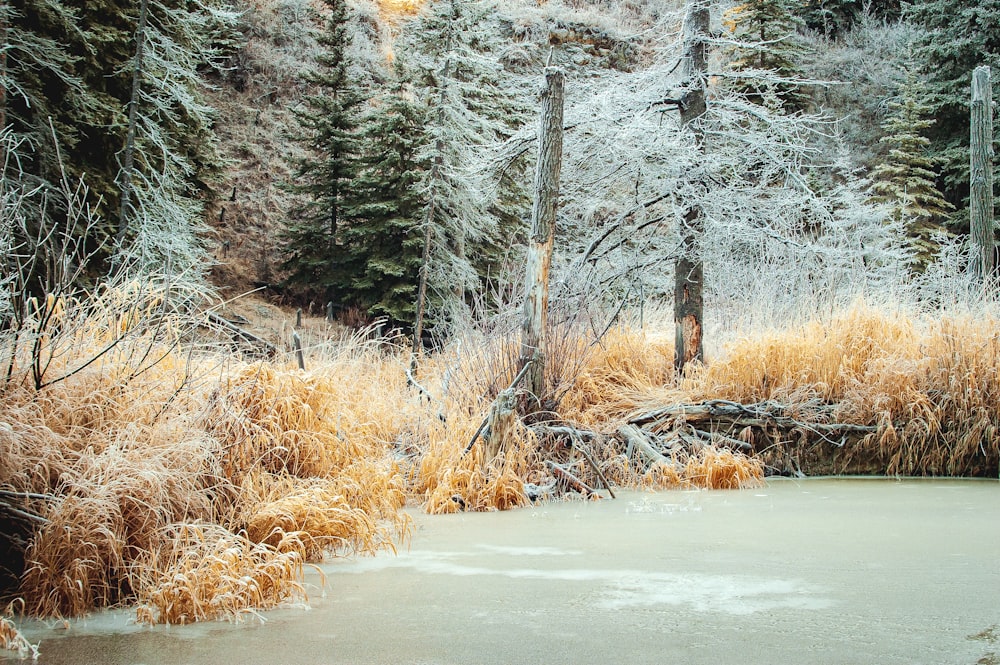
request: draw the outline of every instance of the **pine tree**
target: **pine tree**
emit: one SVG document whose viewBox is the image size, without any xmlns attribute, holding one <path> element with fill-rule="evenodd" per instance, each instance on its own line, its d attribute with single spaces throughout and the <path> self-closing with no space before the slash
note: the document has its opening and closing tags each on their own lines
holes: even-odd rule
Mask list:
<svg viewBox="0 0 1000 665">
<path fill-rule="evenodd" d="M 434 242 L 428 279 L 431 291 L 440 295 L 444 318 L 459 319 L 467 314 L 466 293 L 479 289 L 480 277 L 499 253 L 496 248 L 517 232 L 501 224 L 522 221 L 509 209 L 525 199 L 514 180 L 503 178 L 500 187 L 492 188 L 485 172 L 472 172 L 468 165 L 477 163 L 476 157 L 511 135 L 526 120 L 527 112 L 517 101 L 522 95 L 512 93 L 507 77 L 490 48 L 491 35 L 482 4 L 471 0 L 447 0 L 431 4 L 413 25 L 411 60 L 418 70 L 417 86 L 422 101 L 428 109 L 426 156 L 431 164 L 424 177 L 430 234 Z"/>
<path fill-rule="evenodd" d="M 953 208 L 945 199 L 935 184 L 936 176 L 933 160 L 927 153 L 931 141 L 922 134 L 935 123 L 929 118 L 930 106 L 919 101 L 921 84 L 911 69 L 905 81 L 900 85 L 897 98 L 889 103 L 887 115 L 881 126 L 886 135 L 881 139 L 889 148 L 886 158 L 872 170 L 872 200 L 891 205 L 892 217 L 903 222 L 914 253 L 914 270 L 921 273 L 936 255 L 935 235 L 943 233 L 946 216 Z"/>
<path fill-rule="evenodd" d="M 1000 67 L 1000 0 L 917 0 L 905 11 L 905 16 L 925 30 L 917 44 L 914 55 L 919 67 L 926 77 L 926 103 L 930 106 L 929 113 L 937 122 L 928 131 L 933 156 L 941 161 L 941 188 L 950 203 L 960 209 L 966 207 L 969 190 L 969 108 L 971 73 L 977 65 L 988 65 L 998 72 Z M 968 219 L 961 211 L 952 216 L 952 226 L 957 229 L 967 229 Z"/>
<path fill-rule="evenodd" d="M 360 171 L 353 184 L 361 201 L 355 209 L 355 217 L 344 230 L 341 254 L 349 256 L 348 263 L 359 268 L 342 287 L 341 299 L 359 306 L 374 316 L 386 316 L 394 326 L 410 327 L 414 320 L 417 287 L 423 242 L 422 225 L 424 205 L 419 186 L 426 165 L 420 153 L 426 139 L 423 130 L 425 119 L 423 111 L 402 86 L 383 96 L 366 121 L 363 133 L 363 155 Z"/>
<path fill-rule="evenodd" d="M 295 111 L 302 133 L 298 138 L 316 153 L 297 162 L 292 190 L 305 196 L 309 201 L 295 213 L 295 218 L 283 235 L 287 256 L 283 266 L 289 273 L 287 282 L 304 287 L 327 300 L 343 298 L 350 280 L 363 268 L 357 256 L 344 250 L 344 232 L 356 217 L 359 200 L 354 181 L 358 174 L 360 149 L 358 131 L 363 95 L 349 76 L 346 52 L 350 39 L 347 28 L 348 14 L 345 0 L 325 0 L 329 10 L 325 31 L 317 37 L 324 50 L 317 58 L 316 67 L 302 77 L 315 91 L 305 97 L 305 107 Z"/>
<path fill-rule="evenodd" d="M 864 14 L 876 19 L 894 21 L 900 17 L 902 10 L 900 0 L 807 0 L 799 11 L 807 27 L 818 32 L 828 39 L 835 39 L 847 33 Z"/>
<path fill-rule="evenodd" d="M 733 87 L 755 103 L 763 104 L 770 95 L 776 95 L 786 111 L 803 110 L 809 104 L 809 94 L 795 81 L 802 78 L 800 62 L 806 51 L 797 30 L 804 24 L 795 12 L 799 4 L 793 0 L 749 0 L 726 13 L 726 22 L 742 45 L 733 48 L 731 69 L 739 74 Z"/>
</svg>

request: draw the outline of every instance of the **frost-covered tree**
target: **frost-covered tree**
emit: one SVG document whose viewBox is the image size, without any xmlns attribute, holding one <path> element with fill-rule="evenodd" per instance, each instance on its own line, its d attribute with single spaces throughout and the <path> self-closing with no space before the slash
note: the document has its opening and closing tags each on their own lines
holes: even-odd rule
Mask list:
<svg viewBox="0 0 1000 665">
<path fill-rule="evenodd" d="M 526 120 L 526 112 L 518 100 L 523 97 L 512 90 L 513 83 L 492 51 L 498 39 L 488 18 L 489 6 L 476 0 L 445 0 L 430 4 L 407 29 L 409 61 L 418 72 L 416 80 L 421 99 L 428 109 L 426 154 L 430 167 L 425 176 L 425 232 L 429 234 L 432 249 L 428 266 L 428 286 L 442 304 L 439 319 L 461 321 L 467 314 L 466 293 L 476 290 L 496 246 L 505 244 L 503 234 L 512 235 L 511 228 L 501 228 L 501 221 L 512 221 L 504 205 L 519 198 L 514 181 L 503 179 L 501 188 L 483 178 L 487 172 L 483 158 L 497 142 L 504 140 Z"/>
<path fill-rule="evenodd" d="M 813 173 L 829 170 L 819 148 L 831 139 L 836 124 L 818 115 L 788 114 L 721 87 L 710 89 L 709 105 L 700 121 L 701 150 L 682 127 L 677 105 L 683 90 L 677 63 L 681 45 L 667 43 L 650 67 L 630 73 L 613 73 L 568 87 L 567 125 L 558 245 L 553 272 L 553 302 L 603 302 L 612 309 L 673 299 L 673 263 L 681 252 L 686 212 L 697 207 L 704 223 L 702 236 L 692 249 L 704 261 L 706 321 L 760 311 L 763 302 L 779 317 L 828 307 L 867 292 L 891 291 L 904 280 L 909 249 L 897 225 L 887 224 L 879 208 L 869 203 L 862 185 L 843 178 L 819 178 L 841 182 L 831 202 L 831 189 L 817 190 Z M 799 291 L 814 294 L 809 298 L 796 298 Z"/>
<path fill-rule="evenodd" d="M 800 63 L 806 51 L 798 32 L 803 22 L 796 12 L 799 4 L 794 0 L 749 0 L 726 12 L 725 22 L 739 43 L 730 50 L 733 89 L 746 94 L 751 101 L 760 104 L 769 96 L 776 96 L 786 110 L 802 110 L 808 105 L 809 95 L 799 82 L 803 77 Z"/>
<path fill-rule="evenodd" d="M 156 271 L 168 268 L 173 272 L 204 272 L 207 257 L 199 235 L 204 229 L 202 199 L 198 192 L 219 162 L 213 130 L 214 110 L 204 102 L 204 82 L 199 70 L 217 64 L 232 39 L 236 16 L 224 2 L 179 3 L 162 0 L 142 0 L 137 10 L 133 51 L 121 73 L 130 79 L 123 142 L 120 149 L 120 169 L 117 180 L 121 191 L 118 213 L 117 247 L 135 268 Z"/>
<path fill-rule="evenodd" d="M 329 11 L 324 32 L 317 38 L 324 51 L 317 57 L 316 66 L 304 75 L 304 82 L 311 86 L 312 92 L 305 97 L 305 105 L 295 111 L 301 130 L 300 138 L 314 153 L 298 161 L 291 189 L 306 197 L 306 204 L 296 212 L 283 235 L 286 250 L 285 269 L 289 271 L 288 282 L 314 291 L 322 298 L 333 298 L 352 277 L 355 264 L 341 262 L 344 232 L 356 215 L 359 198 L 354 181 L 358 174 L 361 147 L 358 132 L 363 94 L 349 74 L 345 51 L 348 45 L 348 12 L 345 0 L 326 0 Z"/>
<path fill-rule="evenodd" d="M 110 117 L 114 111 L 113 101 L 101 98 L 88 87 L 81 73 L 83 61 L 79 53 L 86 50 L 90 34 L 80 27 L 80 13 L 64 1 L 6 0 L 0 3 L 0 30 L 3 34 L 0 63 L 0 130 L 9 130 L 0 145 L 6 187 L 38 194 L 22 198 L 19 208 L 22 223 L 12 226 L 14 244 L 24 244 L 55 229 L 67 227 L 67 213 L 64 205 L 42 203 L 59 201 L 56 192 L 65 173 L 72 180 L 89 171 L 94 159 L 88 155 L 87 136 L 99 130 L 100 119 Z M 95 230 L 85 246 L 73 245 L 86 255 L 97 245 L 106 226 Z M 44 260 L 28 264 L 38 275 L 27 276 L 27 282 L 32 283 L 51 268 Z M 7 154 L 7 144 L 17 145 L 16 154 Z M 83 256 L 67 256 L 67 261 L 79 261 Z"/>
<path fill-rule="evenodd" d="M 923 133 L 935 123 L 929 118 L 930 106 L 920 101 L 921 83 L 911 69 L 898 91 L 898 96 L 888 103 L 888 113 L 881 126 L 885 134 L 881 141 L 889 146 L 888 155 L 871 171 L 873 200 L 890 205 L 892 216 L 903 223 L 914 252 L 914 270 L 923 271 L 936 254 L 938 240 L 945 231 L 944 224 L 947 215 L 953 208 L 944 198 L 935 183 L 937 175 L 934 161 L 928 154 L 929 140 Z"/>
</svg>

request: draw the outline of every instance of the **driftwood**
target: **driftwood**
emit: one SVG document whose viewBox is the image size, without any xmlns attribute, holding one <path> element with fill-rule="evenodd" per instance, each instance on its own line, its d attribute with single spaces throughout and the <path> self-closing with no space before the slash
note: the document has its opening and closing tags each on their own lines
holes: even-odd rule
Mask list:
<svg viewBox="0 0 1000 665">
<path fill-rule="evenodd" d="M 484 442 L 485 448 L 483 460 L 487 465 L 505 451 L 512 434 L 516 429 L 518 422 L 516 410 L 516 396 L 514 388 L 508 388 L 500 393 L 492 405 L 487 419 L 488 423 Z"/>
<path fill-rule="evenodd" d="M 267 357 L 273 357 L 277 354 L 278 350 L 276 346 L 213 312 L 209 311 L 205 313 L 205 320 L 207 324 L 224 330 L 229 333 L 234 341 L 242 345 L 251 347 L 258 353 L 262 353 Z"/>
<path fill-rule="evenodd" d="M 546 466 L 553 474 L 558 479 L 563 481 L 571 488 L 586 496 L 597 495 L 596 490 L 590 487 L 572 473 L 557 463 L 547 460 Z"/>
<path fill-rule="evenodd" d="M 616 498 L 613 488 L 582 442 L 583 438 L 592 441 L 600 435 L 588 430 L 581 430 L 567 426 L 555 426 L 540 424 L 531 425 L 532 430 L 539 434 L 546 434 L 566 437 L 571 447 L 579 452 L 595 473 L 609 493 L 612 499 Z"/>
<path fill-rule="evenodd" d="M 499 394 L 495 401 L 500 400 L 502 395 L 509 393 L 517 386 L 527 373 L 533 361 L 529 360 L 521 369 L 507 388 Z M 463 451 L 463 456 L 468 453 L 476 442 L 484 433 L 488 428 L 490 421 L 489 413 L 484 419 Z M 493 409 L 491 404 L 491 414 Z"/>
<path fill-rule="evenodd" d="M 692 428 L 693 434 L 704 442 L 718 446 L 724 446 L 729 448 L 736 449 L 748 454 L 753 452 L 753 447 L 750 443 L 734 438 L 725 435 L 718 432 L 710 432 Z"/>
<path fill-rule="evenodd" d="M 649 433 L 645 432 L 634 425 L 628 424 L 618 428 L 618 433 L 630 447 L 631 449 L 636 451 L 651 465 L 656 464 L 675 465 L 674 461 L 664 455 L 658 450 L 654 446 L 649 439 Z"/>
<path fill-rule="evenodd" d="M 748 405 L 722 400 L 709 400 L 696 404 L 678 404 L 665 407 L 631 418 L 628 422 L 634 425 L 646 425 L 659 426 L 671 420 L 680 420 L 687 423 L 718 423 L 741 427 L 756 427 L 760 428 L 775 427 L 782 429 L 801 429 L 823 435 L 830 434 L 869 433 L 877 431 L 877 426 L 844 423 L 808 422 L 785 415 L 789 407 L 775 402 L 764 402 Z"/>
</svg>

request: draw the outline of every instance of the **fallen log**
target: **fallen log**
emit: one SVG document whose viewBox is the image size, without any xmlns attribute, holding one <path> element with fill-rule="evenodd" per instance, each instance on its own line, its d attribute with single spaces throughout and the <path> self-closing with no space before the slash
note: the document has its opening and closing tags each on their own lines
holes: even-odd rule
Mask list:
<svg viewBox="0 0 1000 665">
<path fill-rule="evenodd" d="M 611 485 L 584 445 L 581 440 L 585 438 L 591 440 L 598 438 L 598 434 L 588 430 L 579 430 L 575 428 L 566 426 L 553 426 L 539 423 L 529 427 L 537 434 L 543 434 L 564 436 L 568 439 L 570 446 L 581 454 L 600 480 L 612 499 L 617 498 Z"/>
<path fill-rule="evenodd" d="M 546 463 L 547 468 L 553 473 L 556 478 L 562 480 L 571 488 L 579 492 L 585 496 L 597 495 L 596 490 L 590 487 L 572 473 L 560 465 L 551 461 L 547 460 Z"/>
<path fill-rule="evenodd" d="M 753 452 L 753 448 L 750 443 L 716 432 L 709 432 L 692 428 L 693 433 L 701 440 L 714 445 L 719 445 L 739 450 L 748 454 Z"/>
<path fill-rule="evenodd" d="M 230 321 L 215 313 L 210 311 L 205 311 L 205 320 L 207 324 L 223 329 L 229 333 L 235 342 L 252 347 L 259 352 L 263 352 L 266 357 L 274 357 L 278 351 L 277 347 L 266 340 L 238 326 Z"/>
<path fill-rule="evenodd" d="M 678 404 L 665 407 L 633 417 L 628 422 L 633 425 L 660 425 L 670 419 L 681 420 L 686 423 L 721 422 L 741 427 L 777 427 L 781 429 L 803 429 L 823 436 L 829 434 L 872 433 L 878 430 L 878 426 L 847 423 L 812 422 L 801 420 L 784 415 L 788 407 L 775 402 L 765 402 L 746 405 L 724 400 L 708 400 L 697 404 Z M 831 407 L 822 411 L 832 411 Z"/>
<path fill-rule="evenodd" d="M 634 425 L 627 424 L 622 426 L 618 430 L 618 434 L 623 437 L 628 444 L 645 458 L 650 465 L 659 464 L 677 466 L 675 461 L 667 457 L 657 450 L 649 441 L 645 432 Z"/>
</svg>

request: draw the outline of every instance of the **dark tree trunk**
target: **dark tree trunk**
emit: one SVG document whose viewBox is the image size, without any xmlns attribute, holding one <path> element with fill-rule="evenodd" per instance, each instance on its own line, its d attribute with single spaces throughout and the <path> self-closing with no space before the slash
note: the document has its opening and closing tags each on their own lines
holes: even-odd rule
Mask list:
<svg viewBox="0 0 1000 665">
<path fill-rule="evenodd" d="M 675 264 L 675 292 L 674 311 L 676 331 L 675 346 L 675 368 L 679 377 L 688 363 L 703 360 L 703 264 L 700 254 L 700 241 L 703 234 L 704 224 L 700 207 L 694 203 L 685 213 L 681 253 Z M 681 100 L 680 109 L 681 124 L 693 137 L 699 151 L 703 149 L 704 133 L 699 121 L 706 111 L 707 41 L 710 28 L 709 3 L 705 0 L 694 0 L 690 3 L 684 23 L 685 45 L 684 59 L 685 73 L 685 92 Z"/>
<path fill-rule="evenodd" d="M 143 52 L 148 11 L 148 0 L 141 0 L 136 31 L 136 47 L 133 68 L 132 87 L 128 111 L 128 122 L 121 176 L 121 196 L 118 228 L 116 238 L 117 252 L 124 252 L 124 246 L 129 228 L 129 219 L 133 186 L 132 176 L 134 167 L 135 139 L 143 60 Z"/>
</svg>

